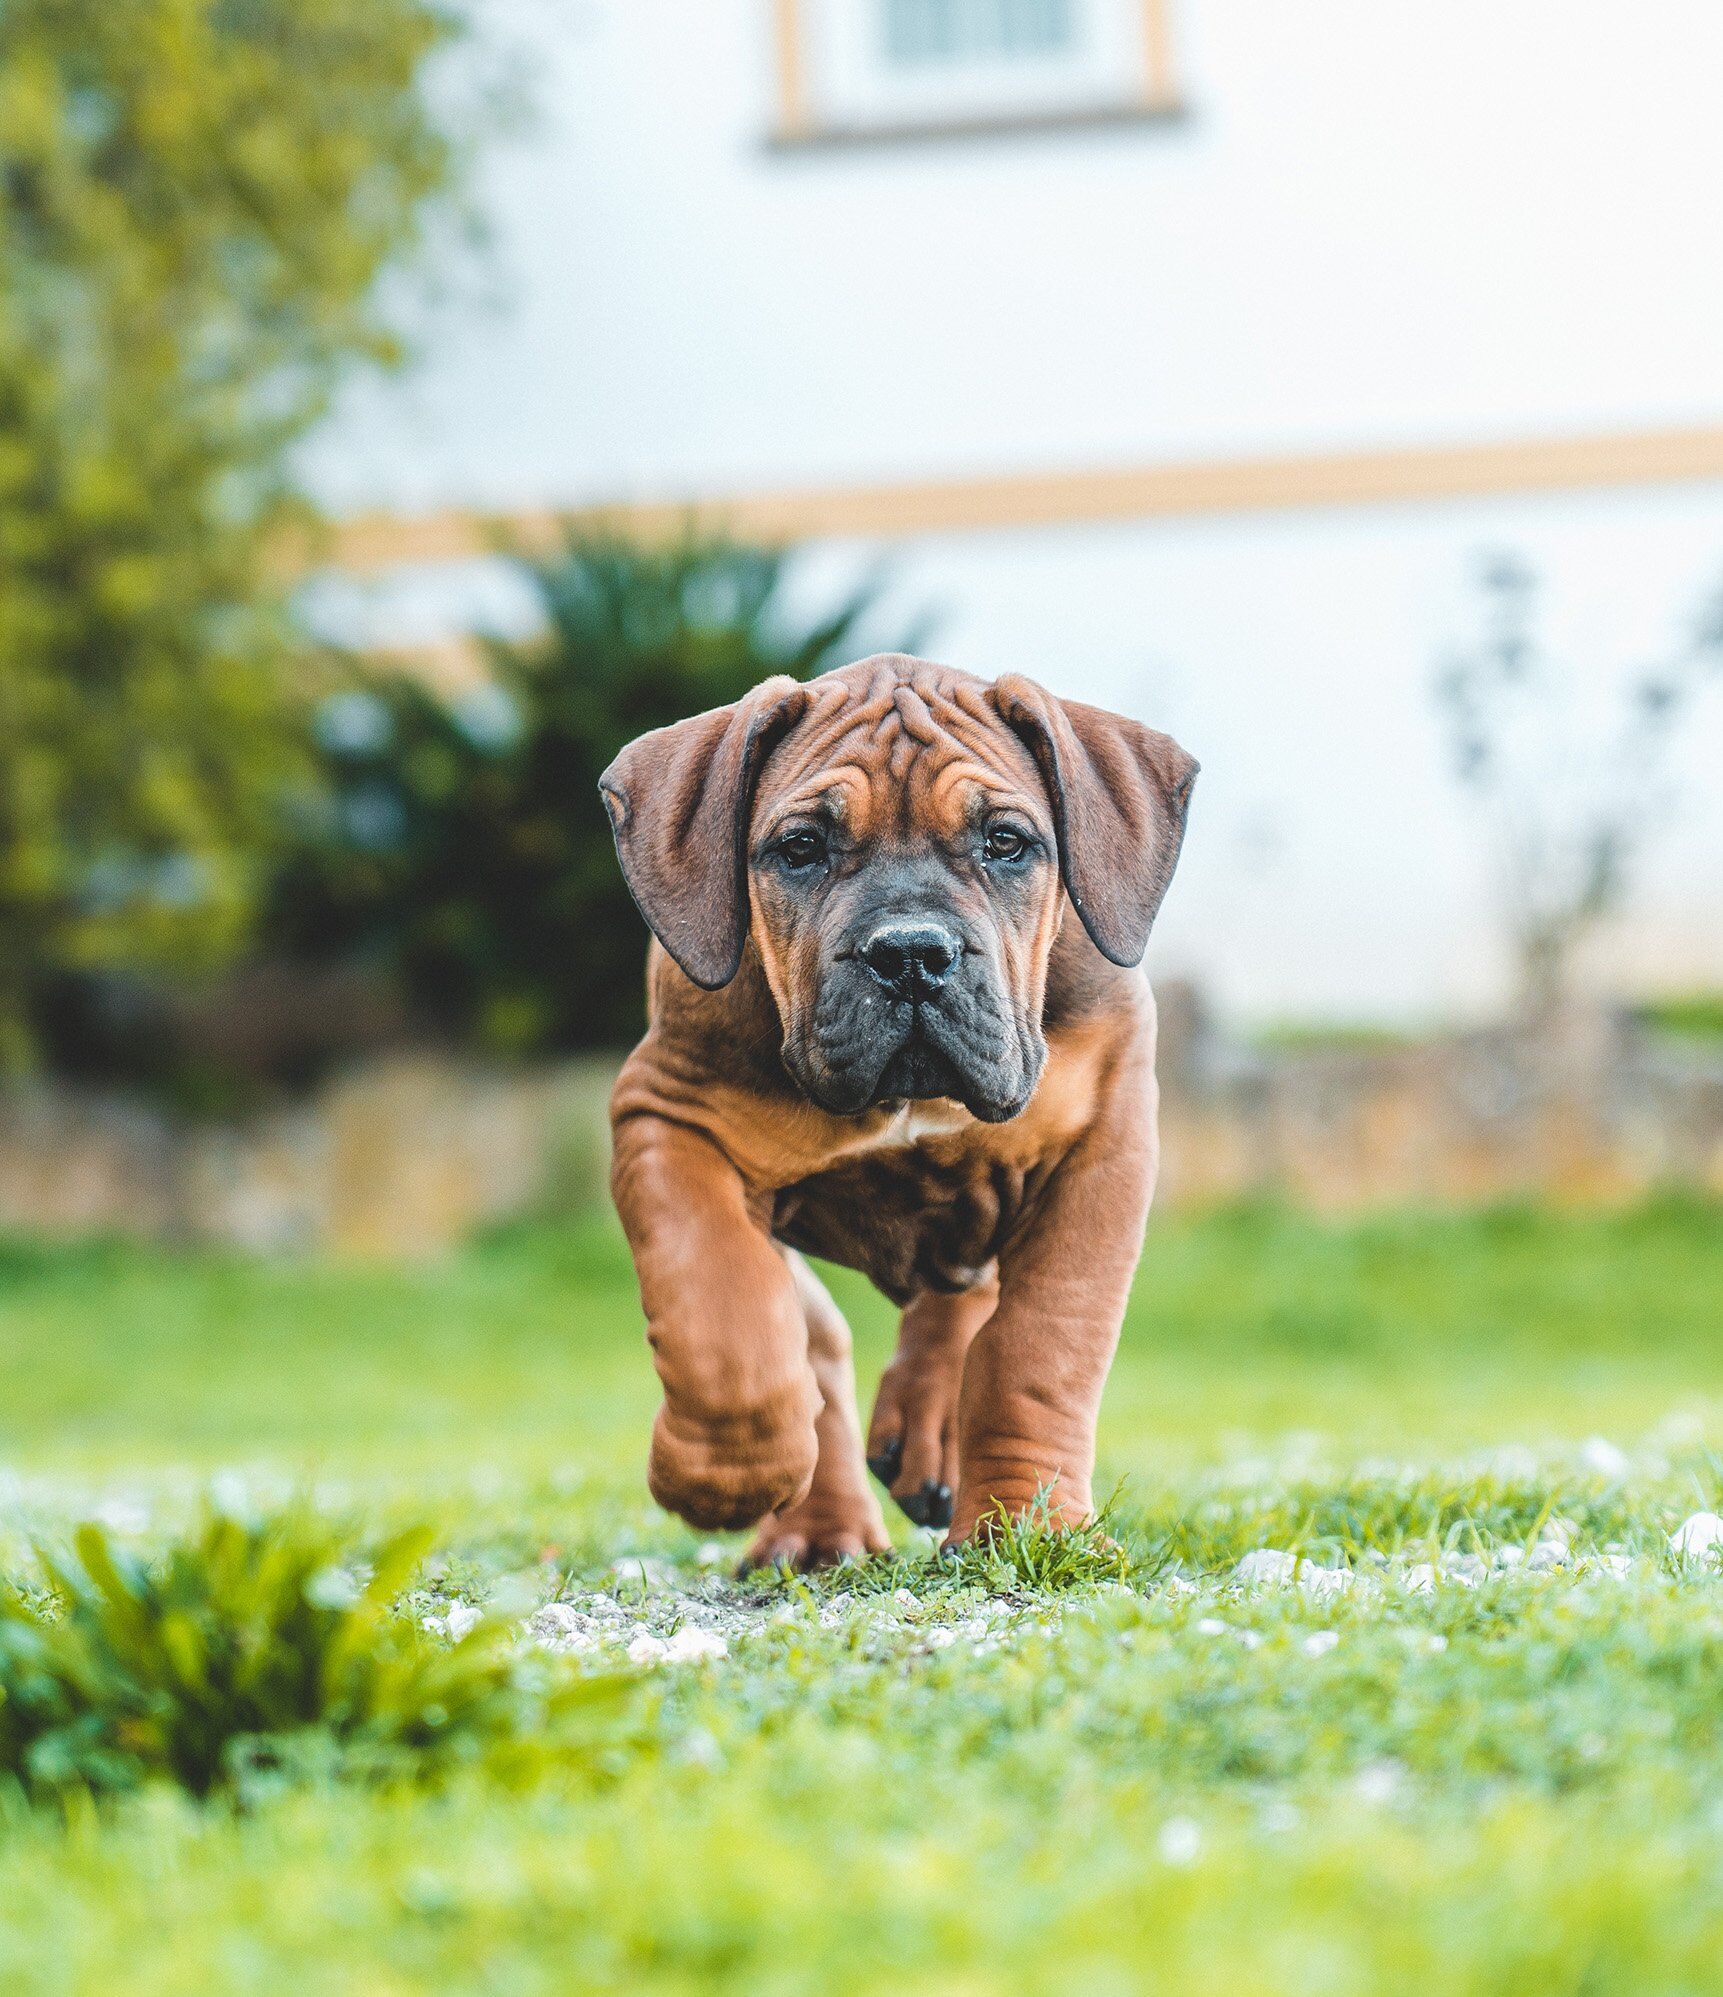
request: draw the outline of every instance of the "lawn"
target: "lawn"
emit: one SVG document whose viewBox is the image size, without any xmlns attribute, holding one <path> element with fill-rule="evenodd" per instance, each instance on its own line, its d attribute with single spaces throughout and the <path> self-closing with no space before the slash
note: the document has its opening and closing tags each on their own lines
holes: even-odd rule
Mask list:
<svg viewBox="0 0 1723 1997">
<path fill-rule="evenodd" d="M 1723 1497 L 1723 1217 L 1678 1201 L 1615 1217 L 1512 1212 L 1327 1224 L 1269 1210 L 1155 1223 L 1109 1396 L 1101 1452 L 1121 1561 L 1028 1536 L 989 1559 L 942 1566 L 906 1527 L 899 1560 L 808 1582 L 730 1578 L 731 1547 L 684 1531 L 645 1500 L 641 1461 L 654 1398 L 625 1253 L 608 1227 L 516 1232 L 424 1272 L 326 1270 L 127 1251 L 0 1248 L 0 1568 L 33 1581 L 32 1539 L 57 1545 L 81 1516 L 147 1557 L 216 1508 L 254 1514 L 303 1493 L 368 1539 L 422 1519 L 436 1546 L 404 1610 L 412 1644 L 447 1647 L 450 1604 L 490 1609 L 473 1638 L 517 1646 L 546 1683 L 621 1670 L 617 1707 L 418 1782 L 322 1769 L 235 1802 L 198 1803 L 164 1785 L 108 1801 L 32 1802 L 0 1784 L 0 1992 L 863 1991 L 1723 1991 L 1723 1578 L 1710 1554 L 1672 1551 L 1670 1532 Z M 887 1352 L 888 1313 L 841 1276 L 868 1386 Z"/>
</svg>

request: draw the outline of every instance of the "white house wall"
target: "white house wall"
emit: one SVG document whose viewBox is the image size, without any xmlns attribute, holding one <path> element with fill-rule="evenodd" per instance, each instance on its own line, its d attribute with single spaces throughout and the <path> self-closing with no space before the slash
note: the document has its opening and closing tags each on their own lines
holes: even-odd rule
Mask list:
<svg viewBox="0 0 1723 1997">
<path fill-rule="evenodd" d="M 1099 133 L 831 151 L 769 151 L 773 61 L 764 0 L 485 0 L 485 34 L 529 50 L 538 124 L 500 149 L 487 176 L 501 308 L 443 309 L 426 323 L 426 361 L 409 388 L 355 398 L 319 445 L 313 473 L 335 510 L 554 505 L 1173 461 L 1716 424 L 1723 415 L 1723 278 L 1716 213 L 1723 172 L 1723 9 L 1664 1 L 1457 0 L 1435 9 L 1360 0 L 1171 0 L 1185 119 Z M 1479 549 L 1517 546 L 1548 574 L 1552 630 L 1577 674 L 1597 678 L 1665 652 L 1723 570 L 1723 485 L 938 537 L 895 550 L 903 600 L 943 606 L 938 652 L 984 671 L 1018 668 L 1173 727 L 1205 761 L 1189 853 L 1154 949 L 1162 967 L 1199 969 L 1246 1011 L 1424 1012 L 1487 998 L 1501 970 L 1478 843 L 1441 764 L 1428 690 L 1435 655 L 1467 629 L 1466 580 Z M 1723 978 L 1723 724 L 1716 701 L 1686 743 L 1691 778 L 1610 977 L 1620 985 Z M 510 614 L 459 574 L 382 588 L 363 628 L 373 638 Z M 806 586 L 876 553 L 849 545 L 817 552 Z"/>
</svg>

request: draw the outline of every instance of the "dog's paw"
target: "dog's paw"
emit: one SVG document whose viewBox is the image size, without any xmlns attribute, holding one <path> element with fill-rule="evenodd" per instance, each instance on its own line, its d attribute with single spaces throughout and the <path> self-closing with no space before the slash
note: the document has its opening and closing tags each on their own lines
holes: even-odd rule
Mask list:
<svg viewBox="0 0 1723 1997">
<path fill-rule="evenodd" d="M 889 1491 L 903 1513 L 918 1525 L 946 1527 L 953 1518 L 953 1494 L 959 1481 L 956 1435 L 962 1352 L 947 1360 L 894 1358 L 882 1375 L 868 1432 L 867 1457 L 870 1470 Z"/>
<path fill-rule="evenodd" d="M 819 1457 L 814 1418 L 818 1402 L 780 1423 L 751 1423 L 745 1431 L 735 1424 L 704 1426 L 677 1420 L 668 1406 L 660 1410 L 654 1426 L 648 1469 L 648 1486 L 657 1502 L 689 1523 L 704 1530 L 734 1530 L 752 1526 L 770 1514 L 791 1510 L 806 1499 Z"/>
<path fill-rule="evenodd" d="M 784 1565 L 802 1572 L 836 1564 L 847 1559 L 859 1560 L 891 1550 L 877 1502 L 866 1492 L 845 1506 L 811 1500 L 762 1520 L 742 1559 L 741 1570 Z"/>
</svg>

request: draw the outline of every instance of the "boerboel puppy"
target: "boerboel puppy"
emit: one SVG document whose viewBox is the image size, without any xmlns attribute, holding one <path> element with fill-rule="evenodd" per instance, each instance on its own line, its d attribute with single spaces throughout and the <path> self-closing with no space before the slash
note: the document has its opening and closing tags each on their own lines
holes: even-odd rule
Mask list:
<svg viewBox="0 0 1723 1997">
<path fill-rule="evenodd" d="M 887 1549 L 869 1464 L 911 1519 L 949 1528 L 948 1545 L 1049 1492 L 1052 1516 L 1072 1525 L 1090 1518 L 1095 1426 L 1156 1179 L 1155 1011 L 1140 960 L 1179 851 L 1196 763 L 1166 735 L 1010 676 L 992 683 L 912 657 L 871 657 L 808 684 L 772 678 L 737 703 L 646 734 L 627 746 L 600 780 L 626 880 L 651 929 L 648 1030 L 615 1086 L 613 1190 L 634 1257 L 664 1401 L 653 1432 L 648 1481 L 657 1500 L 700 1528 L 756 1527 L 748 1559 L 813 1565 Z M 880 1385 L 863 1458 L 847 1326 L 800 1250 L 862 1270 L 902 1311 L 900 1343 Z"/>
</svg>

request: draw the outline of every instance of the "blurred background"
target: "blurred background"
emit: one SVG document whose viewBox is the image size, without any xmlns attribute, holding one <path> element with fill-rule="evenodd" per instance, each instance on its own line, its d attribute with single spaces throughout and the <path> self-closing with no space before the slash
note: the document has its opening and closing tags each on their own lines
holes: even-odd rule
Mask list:
<svg viewBox="0 0 1723 1997">
<path fill-rule="evenodd" d="M 1240 0 L 553 0 L 132 0 L 96 12 L 11 0 L 0 35 L 0 1230 L 360 1256 L 436 1256 L 487 1223 L 601 1202 L 606 1078 L 639 1027 L 644 933 L 617 876 L 593 781 L 623 740 L 752 685 L 902 645 L 989 676 L 1012 670 L 1174 732 L 1204 763 L 1185 857 L 1149 952 L 1167 1020 L 1167 1201 L 1201 1207 L 1269 1194 L 1334 1209 L 1523 1197 L 1618 1203 L 1669 1185 L 1723 1188 L 1723 313 L 1709 192 L 1723 180 L 1723 16 L 1468 1 L 1420 14 L 1343 0 L 1315 12 Z"/>
<path fill-rule="evenodd" d="M 853 1990 L 1714 1991 L 1723 1954 L 1719 1557 L 1723 1537 L 1723 8 L 1688 0 L 362 0 L 0 0 L 0 1992 Z M 606 1180 L 608 1084 L 641 1023 L 645 931 L 622 885 L 595 778 L 638 731 L 890 646 L 1044 684 L 1168 729 L 1202 761 L 1187 843 L 1147 957 L 1162 1009 L 1163 1179 L 1098 1430 L 1105 1547 L 1025 1531 L 950 1565 L 890 1506 L 901 1565 L 731 1580 L 741 1550 L 658 1511 L 643 1473 L 659 1390 Z M 829 1269 L 869 1409 L 897 1315 L 861 1278 Z M 644 1677 L 623 1708 L 584 1700 L 624 1657 Z"/>
</svg>

